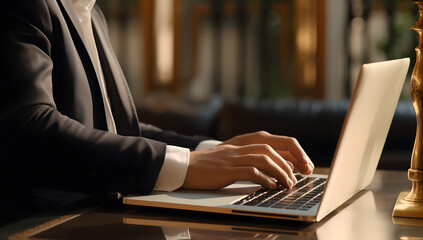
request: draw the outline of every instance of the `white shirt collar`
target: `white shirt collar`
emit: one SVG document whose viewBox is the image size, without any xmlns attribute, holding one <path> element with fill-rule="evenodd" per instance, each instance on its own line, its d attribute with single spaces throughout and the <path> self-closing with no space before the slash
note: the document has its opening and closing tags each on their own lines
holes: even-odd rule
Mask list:
<svg viewBox="0 0 423 240">
<path fill-rule="evenodd" d="M 77 11 L 79 11 L 81 10 L 90 12 L 95 4 L 96 0 L 71 0 L 72 4 Z"/>
</svg>

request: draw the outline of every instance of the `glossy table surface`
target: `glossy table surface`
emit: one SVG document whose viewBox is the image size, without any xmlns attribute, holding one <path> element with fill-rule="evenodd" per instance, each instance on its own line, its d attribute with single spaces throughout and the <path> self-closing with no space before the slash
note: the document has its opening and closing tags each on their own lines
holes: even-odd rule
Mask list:
<svg viewBox="0 0 423 240">
<path fill-rule="evenodd" d="M 344 239 L 423 239 L 423 220 L 409 219 L 392 219 L 392 211 L 399 193 L 410 190 L 411 184 L 405 171 L 378 171 L 371 185 L 351 199 L 323 220 L 317 223 L 306 223 L 224 215 L 140 207 L 126 206 L 119 204 L 83 209 L 69 214 L 54 216 L 55 214 L 35 216 L 0 229 L 0 238 L 15 239 L 25 237 L 32 239 Z M 318 169 L 323 172 L 327 169 Z"/>
</svg>

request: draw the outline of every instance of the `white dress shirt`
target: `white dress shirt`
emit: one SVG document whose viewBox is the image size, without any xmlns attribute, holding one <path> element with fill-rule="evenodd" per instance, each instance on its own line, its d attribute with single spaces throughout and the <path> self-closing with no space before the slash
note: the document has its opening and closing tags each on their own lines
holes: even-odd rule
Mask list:
<svg viewBox="0 0 423 240">
<path fill-rule="evenodd" d="M 190 153 L 189 149 L 168 145 L 166 149 L 165 159 L 157 180 L 154 189 L 162 191 L 172 191 L 181 187 L 185 179 L 188 167 Z M 87 50 L 93 59 L 92 60 L 96 67 L 101 70 L 101 66 L 95 41 L 92 28 L 91 12 L 96 0 L 71 0 L 75 11 L 79 19 L 83 32 L 83 36 L 81 36 L 84 40 Z M 117 133 L 116 127 L 111 109 L 106 86 L 104 79 L 103 72 L 100 71 L 99 81 L 105 107 L 107 125 L 110 132 Z M 197 147 L 196 150 L 201 150 L 215 146 L 221 143 L 220 141 L 210 140 L 201 142 Z"/>
</svg>

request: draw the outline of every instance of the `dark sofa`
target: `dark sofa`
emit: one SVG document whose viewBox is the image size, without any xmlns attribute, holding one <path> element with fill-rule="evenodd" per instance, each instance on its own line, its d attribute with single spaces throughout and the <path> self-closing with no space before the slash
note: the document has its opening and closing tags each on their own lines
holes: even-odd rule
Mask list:
<svg viewBox="0 0 423 240">
<path fill-rule="evenodd" d="M 241 101 L 233 103 L 222 102 L 218 97 L 206 103 L 198 104 L 191 104 L 168 100 L 157 101 L 153 98 L 137 102 L 138 111 L 142 120 L 167 130 L 173 130 L 183 134 L 194 135 L 206 135 L 220 140 L 224 140 L 239 134 L 263 130 L 276 134 L 291 136 L 297 138 L 300 143 L 317 166 L 326 167 L 330 165 L 348 106 L 348 100 L 337 102 L 302 100 L 283 100 Z M 395 114 L 379 164 L 379 169 L 405 170 L 409 168 L 411 154 L 414 142 L 416 127 L 415 113 L 410 100 L 401 100 L 398 105 Z"/>
</svg>

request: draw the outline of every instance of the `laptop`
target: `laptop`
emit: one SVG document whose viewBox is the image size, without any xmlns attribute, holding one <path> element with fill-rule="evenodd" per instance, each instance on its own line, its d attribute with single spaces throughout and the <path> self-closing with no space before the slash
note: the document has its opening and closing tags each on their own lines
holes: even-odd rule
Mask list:
<svg viewBox="0 0 423 240">
<path fill-rule="evenodd" d="M 144 196 L 134 195 L 124 196 L 123 204 L 198 211 L 258 217 L 282 219 L 309 222 L 318 222 L 367 186 L 373 179 L 406 77 L 410 62 L 409 58 L 394 60 L 365 64 L 361 68 L 354 89 L 328 175 L 314 174 L 307 176 L 297 175 L 298 182 L 293 189 L 287 189 L 267 190 L 256 184 L 248 182 L 237 182 L 222 189 L 213 191 L 180 189 L 173 192 L 155 192 Z"/>
</svg>

